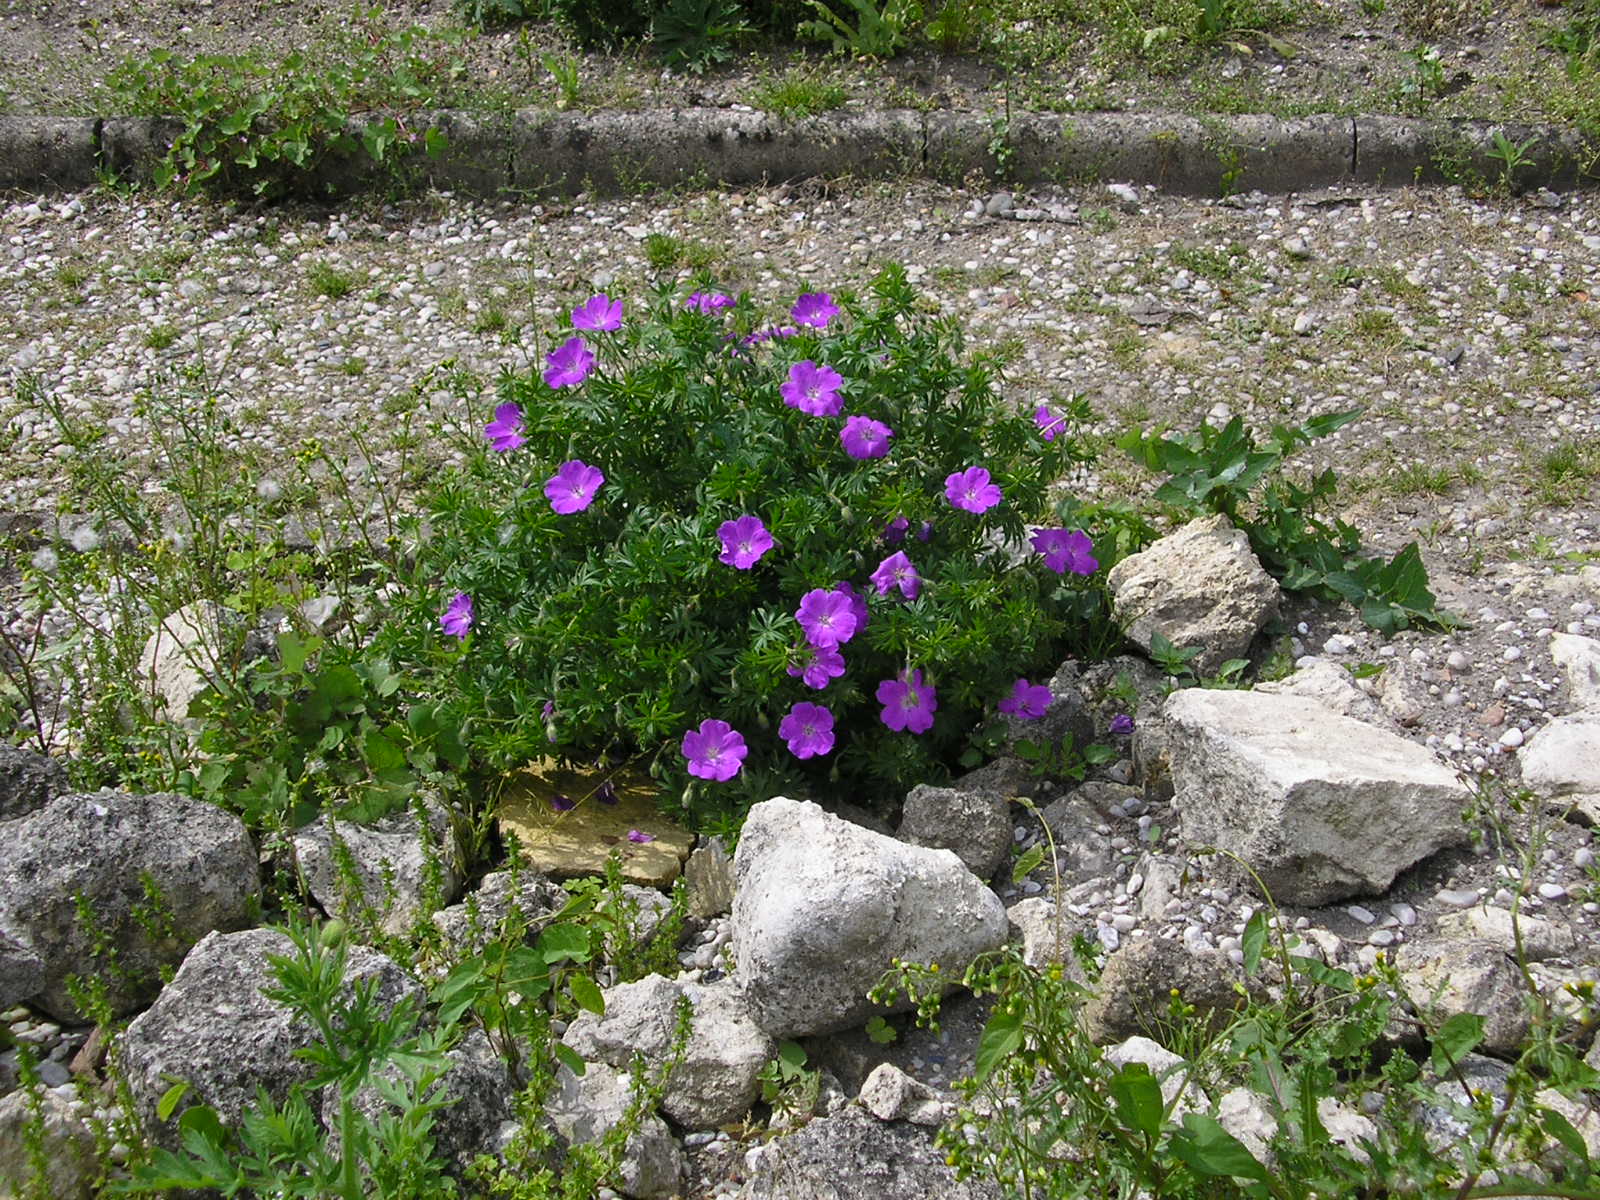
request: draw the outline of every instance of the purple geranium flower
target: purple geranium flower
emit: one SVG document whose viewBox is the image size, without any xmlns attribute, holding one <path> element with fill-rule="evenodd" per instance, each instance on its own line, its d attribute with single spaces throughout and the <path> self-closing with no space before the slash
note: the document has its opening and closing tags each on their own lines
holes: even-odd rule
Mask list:
<svg viewBox="0 0 1600 1200">
<path fill-rule="evenodd" d="M 840 310 L 828 292 L 802 294 L 793 307 L 790 315 L 799 324 L 824 330 L 832 318 L 838 315 Z"/>
<path fill-rule="evenodd" d="M 808 644 L 802 648 L 802 658 L 800 662 L 789 665 L 786 669 L 789 676 L 802 678 L 806 685 L 814 689 L 823 689 L 832 678 L 842 676 L 845 670 L 845 662 L 837 648 L 818 648 Z"/>
<path fill-rule="evenodd" d="M 1065 429 L 1066 417 L 1056 417 L 1046 405 L 1040 403 L 1034 415 L 1034 420 L 1046 441 L 1053 441 L 1057 435 Z"/>
<path fill-rule="evenodd" d="M 735 302 L 731 296 L 718 292 L 693 292 L 685 302 L 685 307 L 706 314 L 710 314 L 720 309 L 732 306 Z"/>
<path fill-rule="evenodd" d="M 991 482 L 990 473 L 982 467 L 974 466 L 964 471 L 953 473 L 946 478 L 946 497 L 953 506 L 974 513 L 982 513 L 1000 503 L 1003 497 L 1001 488 Z"/>
<path fill-rule="evenodd" d="M 551 797 L 550 802 L 552 809 L 557 812 L 566 812 L 571 811 L 576 807 L 576 803 L 566 793 L 556 793 Z"/>
<path fill-rule="evenodd" d="M 856 631 L 859 623 L 854 608 L 852 596 L 842 591 L 818 588 L 805 593 L 795 615 L 811 645 L 819 649 L 833 649 L 849 641 Z"/>
<path fill-rule="evenodd" d="M 605 292 L 592 297 L 582 305 L 572 311 L 571 321 L 574 328 L 585 331 L 613 331 L 621 327 L 623 308 L 621 300 L 612 301 Z"/>
<path fill-rule="evenodd" d="M 682 741 L 682 751 L 688 762 L 688 772 L 698 777 L 718 781 L 725 781 L 737 775 L 748 752 L 744 738 L 726 722 L 714 717 L 703 720 L 698 730 L 685 731 Z"/>
<path fill-rule="evenodd" d="M 1114 735 L 1124 735 L 1131 734 L 1134 729 L 1134 722 L 1132 717 L 1125 713 L 1119 713 L 1113 716 L 1109 724 L 1109 732 Z"/>
<path fill-rule="evenodd" d="M 485 426 L 485 433 L 496 452 L 508 452 L 524 444 L 526 439 L 522 436 L 522 414 L 519 406 L 513 402 L 497 406 L 495 410 L 495 418 Z"/>
<path fill-rule="evenodd" d="M 752 515 L 743 515 L 737 519 L 725 521 L 718 527 L 718 534 L 723 546 L 719 561 L 740 570 L 748 570 L 775 544 L 770 533 L 759 518 Z"/>
<path fill-rule="evenodd" d="M 889 441 L 894 435 L 892 430 L 881 422 L 861 415 L 854 415 L 847 418 L 840 435 L 841 441 L 848 455 L 854 459 L 861 460 L 882 458 L 888 453 Z"/>
<path fill-rule="evenodd" d="M 556 474 L 546 481 L 544 491 L 556 513 L 564 515 L 584 510 L 591 504 L 599 487 L 604 483 L 605 476 L 598 468 L 592 467 L 579 460 L 569 460 L 559 467 Z"/>
<path fill-rule="evenodd" d="M 473 601 L 467 593 L 457 591 L 439 620 L 445 634 L 464 640 L 474 623 Z"/>
<path fill-rule="evenodd" d="M 775 326 L 748 334 L 741 341 L 741 345 L 747 347 L 755 346 L 774 339 L 781 340 L 796 336 L 800 330 L 793 326 Z"/>
<path fill-rule="evenodd" d="M 934 530 L 934 523 L 930 520 L 924 520 L 918 530 L 916 536 L 919 541 L 926 543 L 930 541 Z"/>
<path fill-rule="evenodd" d="M 884 706 L 880 720 L 893 731 L 907 731 L 918 734 L 925 732 L 932 726 L 934 711 L 938 708 L 934 687 L 924 684 L 922 671 L 918 669 L 906 673 L 899 678 L 881 681 L 875 693 L 876 699 Z"/>
<path fill-rule="evenodd" d="M 596 792 L 596 797 L 598 801 L 608 806 L 616 806 L 619 798 L 613 780 L 607 779 L 600 784 Z"/>
<path fill-rule="evenodd" d="M 844 405 L 839 390 L 844 380 L 836 371 L 825 365 L 820 366 L 810 360 L 802 360 L 791 367 L 788 378 L 780 387 L 780 394 L 787 405 L 811 415 L 829 417 L 838 415 Z"/>
<path fill-rule="evenodd" d="M 645 844 L 655 841 L 654 835 L 645 832 L 637 829 L 630 829 L 627 834 L 627 839 L 630 843 L 639 844 Z"/>
<path fill-rule="evenodd" d="M 884 526 L 881 537 L 884 542 L 889 545 L 898 545 L 903 542 L 909 529 L 909 520 L 902 516 L 895 518 Z"/>
<path fill-rule="evenodd" d="M 852 584 L 842 581 L 836 584 L 836 589 L 846 595 L 850 602 L 852 612 L 856 619 L 855 633 L 861 633 L 866 629 L 870 619 L 870 612 L 865 595 L 856 591 Z"/>
<path fill-rule="evenodd" d="M 779 724 L 779 733 L 786 741 L 789 749 L 797 758 L 804 759 L 829 753 L 835 745 L 833 714 L 827 707 L 803 701 L 795 704 Z"/>
<path fill-rule="evenodd" d="M 548 365 L 542 375 L 547 385 L 556 389 L 583 384 L 594 368 L 596 359 L 581 337 L 576 336 L 569 339 L 546 356 Z"/>
<path fill-rule="evenodd" d="M 1047 567 L 1059 574 L 1068 571 L 1084 575 L 1092 574 L 1098 568 L 1098 561 L 1091 555 L 1092 543 L 1088 535 L 1079 530 L 1049 529 L 1039 529 L 1032 534 L 1031 543 L 1035 550 L 1043 555 Z"/>
<path fill-rule="evenodd" d="M 1020 678 L 1015 681 L 1011 695 L 1000 701 L 998 707 L 1000 712 L 1026 720 L 1034 720 L 1043 717 L 1053 698 L 1050 688 L 1044 684 L 1035 685 L 1025 678 Z"/>
<path fill-rule="evenodd" d="M 916 568 L 903 551 L 898 551 L 884 559 L 870 577 L 881 597 L 896 588 L 908 599 L 915 600 L 920 593 L 921 578 Z"/>
</svg>

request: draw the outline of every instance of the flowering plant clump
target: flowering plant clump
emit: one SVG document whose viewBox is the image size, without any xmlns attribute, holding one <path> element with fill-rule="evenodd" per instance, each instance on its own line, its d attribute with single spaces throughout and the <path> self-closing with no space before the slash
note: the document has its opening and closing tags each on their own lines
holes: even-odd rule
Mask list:
<svg viewBox="0 0 1600 1200">
<path fill-rule="evenodd" d="M 710 289 L 620 300 L 601 294 L 573 307 L 570 327 L 553 330 L 542 365 L 501 379 L 492 422 L 466 425 L 475 436 L 463 465 L 436 485 L 423 552 L 436 587 L 412 635 L 414 659 L 436 661 L 432 699 L 462 722 L 478 761 L 499 770 L 554 753 L 574 760 L 639 755 L 694 805 L 732 812 L 781 790 L 897 799 L 909 786 L 945 775 L 975 727 L 1000 710 L 1030 715 L 1049 700 L 1017 675 L 1049 676 L 1067 652 L 1109 629 L 1098 566 L 1133 548 L 1095 525 L 1102 510 L 1065 501 L 1046 506 L 1046 487 L 1084 456 L 1073 430 L 1087 412 L 1074 398 L 1052 400 L 1052 429 L 998 390 L 1001 366 L 994 357 L 964 357 L 958 326 L 925 313 L 898 269 L 888 269 L 864 296 L 809 291 L 775 315 Z"/>
</svg>

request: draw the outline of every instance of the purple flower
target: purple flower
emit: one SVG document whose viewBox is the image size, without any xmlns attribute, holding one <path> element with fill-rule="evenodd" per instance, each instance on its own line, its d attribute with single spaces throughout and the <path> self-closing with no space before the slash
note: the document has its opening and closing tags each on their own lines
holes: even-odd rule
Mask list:
<svg viewBox="0 0 1600 1200">
<path fill-rule="evenodd" d="M 576 336 L 569 339 L 546 356 L 548 365 L 542 375 L 547 385 L 556 389 L 582 384 L 593 370 L 596 362 L 595 355 L 589 350 L 581 337 Z"/>
<path fill-rule="evenodd" d="M 1132 733 L 1134 729 L 1134 722 L 1132 717 L 1125 713 L 1119 713 L 1113 716 L 1109 724 L 1109 732 L 1114 735 L 1126 735 Z"/>
<path fill-rule="evenodd" d="M 569 460 L 559 467 L 556 474 L 546 481 L 544 491 L 556 513 L 564 515 L 584 510 L 591 504 L 598 489 L 604 482 L 605 476 L 598 468 L 592 467 L 579 460 Z"/>
<path fill-rule="evenodd" d="M 934 688 L 930 685 L 924 685 L 922 671 L 918 668 L 897 678 L 880 682 L 875 694 L 876 698 L 884 706 L 880 720 L 893 731 L 907 731 L 918 734 L 925 732 L 932 726 L 934 711 L 938 708 Z"/>
<path fill-rule="evenodd" d="M 1053 441 L 1057 435 L 1064 430 L 1067 418 L 1055 416 L 1046 405 L 1041 404 L 1037 407 L 1034 417 L 1035 423 L 1039 428 L 1043 437 L 1046 441 Z"/>
<path fill-rule="evenodd" d="M 902 516 L 894 519 L 884 526 L 881 536 L 882 540 L 888 545 L 898 545 L 903 542 L 909 529 L 909 520 Z"/>
<path fill-rule="evenodd" d="M 854 415 L 847 418 L 840 435 L 841 441 L 848 455 L 854 459 L 861 460 L 881 458 L 888 453 L 889 441 L 894 435 L 892 429 L 878 421 L 861 415 Z"/>
<path fill-rule="evenodd" d="M 596 797 L 598 801 L 608 806 L 615 806 L 618 802 L 618 797 L 615 785 L 612 780 L 606 779 L 599 786 L 596 792 Z"/>
<path fill-rule="evenodd" d="M 1002 489 L 990 481 L 990 473 L 984 468 L 975 466 L 952 474 L 946 478 L 946 497 L 953 506 L 974 513 L 982 513 L 1000 503 L 1003 497 Z"/>
<path fill-rule="evenodd" d="M 544 720 L 549 721 L 555 714 L 555 706 L 553 700 L 546 700 L 542 708 L 542 716 Z"/>
<path fill-rule="evenodd" d="M 795 615 L 810 644 L 819 649 L 834 649 L 850 640 L 857 630 L 858 622 L 851 596 L 841 591 L 817 588 L 805 593 Z"/>
<path fill-rule="evenodd" d="M 1092 543 L 1088 535 L 1079 530 L 1049 529 L 1039 529 L 1032 534 L 1031 543 L 1035 550 L 1043 555 L 1047 567 L 1059 574 L 1068 571 L 1084 575 L 1092 574 L 1098 568 L 1098 561 L 1091 555 Z"/>
<path fill-rule="evenodd" d="M 1027 678 L 1019 678 L 1015 682 L 1010 696 L 1000 701 L 998 707 L 1000 712 L 1026 720 L 1034 720 L 1043 717 L 1053 698 L 1050 688 L 1043 684 L 1033 685 Z"/>
<path fill-rule="evenodd" d="M 575 802 L 567 795 L 563 793 L 556 793 L 551 797 L 550 802 L 552 809 L 557 812 L 565 812 L 572 811 L 576 806 Z"/>
<path fill-rule="evenodd" d="M 795 704 L 779 724 L 779 733 L 785 740 L 791 753 L 801 760 L 827 754 L 833 749 L 835 742 L 833 730 L 834 718 L 830 710 L 824 706 L 802 701 Z"/>
<path fill-rule="evenodd" d="M 604 292 L 592 297 L 582 305 L 572 311 L 571 321 L 574 328 L 585 331 L 613 331 L 621 327 L 623 308 L 621 300 L 614 301 Z"/>
<path fill-rule="evenodd" d="M 772 339 L 783 340 L 797 335 L 799 330 L 792 326 L 775 326 L 767 329 L 753 332 L 741 339 L 741 345 L 747 347 L 758 345 Z"/>
<path fill-rule="evenodd" d="M 473 601 L 467 593 L 457 591 L 439 620 L 445 634 L 464 640 L 474 623 Z"/>
<path fill-rule="evenodd" d="M 686 731 L 682 740 L 682 751 L 688 762 L 688 772 L 696 777 L 725 782 L 739 773 L 748 751 L 744 738 L 726 722 L 714 717 L 703 720 L 698 729 Z"/>
<path fill-rule="evenodd" d="M 855 633 L 861 633 L 866 629 L 870 619 L 870 612 L 865 595 L 856 591 L 850 583 L 842 581 L 836 584 L 836 589 L 846 595 L 850 601 L 851 611 L 856 619 Z"/>
<path fill-rule="evenodd" d="M 881 597 L 896 588 L 908 599 L 915 600 L 920 593 L 921 578 L 916 568 L 902 550 L 884 559 L 870 577 Z"/>
<path fill-rule="evenodd" d="M 918 530 L 916 536 L 919 541 L 926 543 L 930 541 L 934 530 L 934 523 L 930 520 L 924 520 Z"/>
<path fill-rule="evenodd" d="M 627 839 L 630 843 L 639 844 L 645 844 L 655 841 L 655 836 L 637 829 L 630 829 L 627 834 Z"/>
<path fill-rule="evenodd" d="M 732 306 L 735 302 L 731 296 L 718 292 L 693 292 L 684 303 L 686 308 L 706 314 L 710 314 L 720 309 Z"/>
<path fill-rule="evenodd" d="M 524 444 L 526 439 L 522 435 L 522 414 L 519 406 L 513 402 L 497 406 L 495 410 L 495 419 L 485 426 L 485 433 L 496 452 L 508 452 Z"/>
<path fill-rule="evenodd" d="M 811 415 L 829 417 L 838 415 L 844 405 L 839 390 L 843 383 L 843 377 L 826 365 L 819 366 L 810 360 L 802 360 L 791 367 L 788 378 L 780 387 L 780 394 L 787 405 Z"/>
<path fill-rule="evenodd" d="M 838 315 L 841 310 L 834 304 L 831 294 L 824 292 L 802 294 L 793 307 L 790 315 L 799 324 L 824 330 L 832 318 Z"/>
<path fill-rule="evenodd" d="M 736 519 L 723 522 L 717 530 L 723 546 L 719 561 L 740 570 L 750 569 L 774 544 L 772 537 L 759 518 L 751 515 L 743 515 Z"/>
<path fill-rule="evenodd" d="M 802 648 L 803 657 L 799 663 L 789 665 L 786 669 L 790 677 L 800 677 L 809 687 L 820 690 L 825 687 L 831 679 L 842 676 L 845 670 L 845 662 L 837 648 L 817 648 L 808 644 Z"/>
</svg>

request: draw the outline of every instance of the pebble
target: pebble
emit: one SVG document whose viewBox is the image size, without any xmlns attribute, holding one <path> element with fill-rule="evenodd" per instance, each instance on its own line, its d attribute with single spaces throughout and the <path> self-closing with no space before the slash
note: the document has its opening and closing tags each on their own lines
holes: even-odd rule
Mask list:
<svg viewBox="0 0 1600 1200">
<path fill-rule="evenodd" d="M 1575 850 L 1572 857 L 1573 865 L 1580 869 L 1587 869 L 1595 863 L 1595 853 L 1586 845 Z"/>
<path fill-rule="evenodd" d="M 1400 924 L 1406 927 L 1411 927 L 1416 925 L 1418 918 L 1417 910 L 1409 904 L 1401 902 L 1391 905 L 1390 911 Z"/>
<path fill-rule="evenodd" d="M 1435 899 L 1441 904 L 1447 907 L 1461 909 L 1473 907 L 1479 904 L 1482 896 L 1475 890 L 1469 889 L 1444 889 L 1437 893 Z"/>
<path fill-rule="evenodd" d="M 1453 672 L 1464 672 L 1469 669 L 1470 661 L 1467 655 L 1460 650 L 1453 650 L 1446 656 L 1446 664 Z"/>
<path fill-rule="evenodd" d="M 1510 748 L 1520 747 L 1524 741 L 1524 735 L 1521 729 L 1515 726 L 1511 726 L 1498 738 L 1498 744 L 1503 747 Z"/>
<path fill-rule="evenodd" d="M 1550 882 L 1539 884 L 1537 891 L 1540 897 L 1547 900 L 1558 900 L 1565 899 L 1568 894 L 1567 889 L 1561 885 Z"/>
<path fill-rule="evenodd" d="M 1377 919 L 1376 915 L 1370 910 L 1360 905 L 1351 905 L 1345 910 L 1350 917 L 1363 924 L 1371 926 Z"/>
<path fill-rule="evenodd" d="M 1367 939 L 1369 945 L 1383 947 L 1395 944 L 1399 938 L 1398 932 L 1388 929 L 1379 929 L 1372 932 Z"/>
</svg>

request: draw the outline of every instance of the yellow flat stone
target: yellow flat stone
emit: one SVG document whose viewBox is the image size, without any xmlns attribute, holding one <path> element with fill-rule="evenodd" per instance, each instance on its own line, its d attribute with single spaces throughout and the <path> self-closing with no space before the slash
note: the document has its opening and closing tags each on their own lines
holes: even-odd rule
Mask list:
<svg viewBox="0 0 1600 1200">
<path fill-rule="evenodd" d="M 679 875 L 682 863 L 694 845 L 695 835 L 660 815 L 655 803 L 660 787 L 642 771 L 626 770 L 610 774 L 619 799 L 615 805 L 602 804 L 593 794 L 607 775 L 565 767 L 547 760 L 522 769 L 508 778 L 496 813 L 502 835 L 516 834 L 526 866 L 557 879 L 603 874 L 608 856 L 620 850 L 622 875 L 627 881 L 657 887 L 669 886 Z M 550 802 L 559 793 L 578 802 L 572 810 L 558 813 Z M 654 836 L 649 843 L 629 842 L 627 835 L 633 829 Z"/>
</svg>

